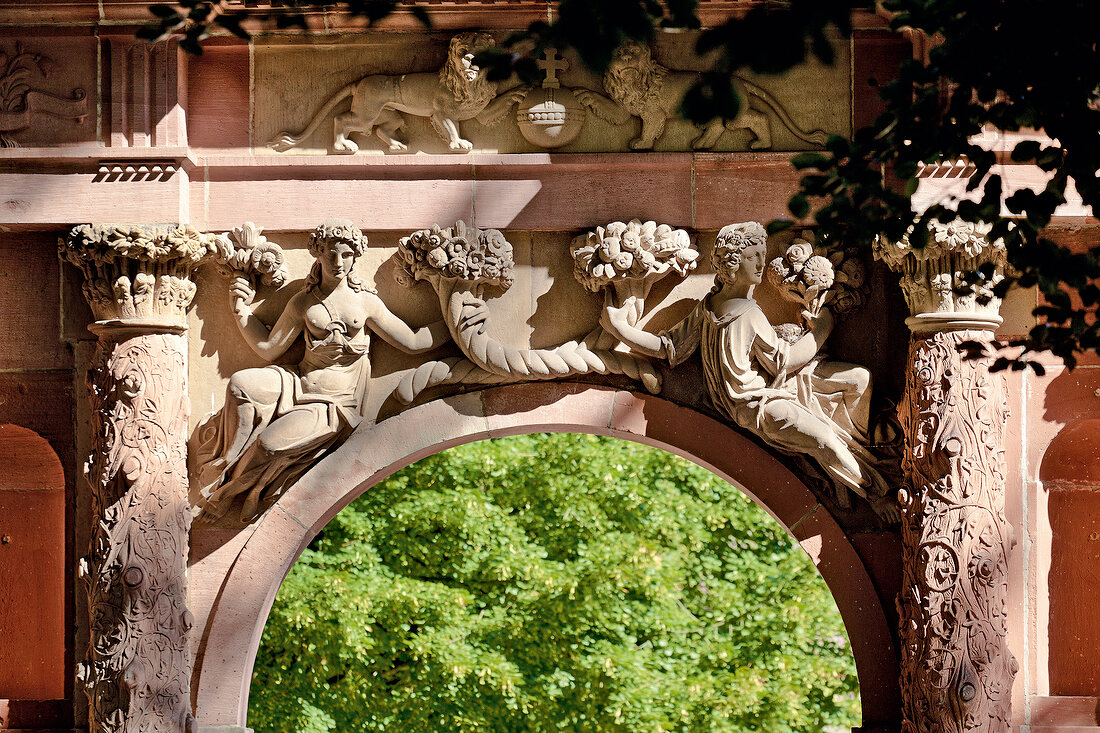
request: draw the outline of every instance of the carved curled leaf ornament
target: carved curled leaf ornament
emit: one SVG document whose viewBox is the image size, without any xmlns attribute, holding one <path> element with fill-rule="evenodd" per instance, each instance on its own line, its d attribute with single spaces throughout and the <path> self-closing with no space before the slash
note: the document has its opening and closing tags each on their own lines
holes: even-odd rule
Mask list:
<svg viewBox="0 0 1100 733">
<path fill-rule="evenodd" d="M 59 239 L 59 256 L 80 268 L 84 275 L 83 291 L 97 321 L 137 320 L 184 325 L 186 312 L 197 290 L 190 278 L 193 268 L 217 251 L 214 235 L 201 233 L 190 226 L 165 226 L 97 224 L 75 226 L 66 237 Z"/>
<path fill-rule="evenodd" d="M 17 43 L 11 55 L 0 49 L 0 149 L 19 147 L 19 143 L 10 135 L 33 127 L 44 116 L 69 120 L 82 125 L 87 115 L 87 96 L 83 88 L 73 89 L 69 98 L 32 88 L 36 77 L 47 79 L 52 63 L 42 54 L 29 52 Z"/>
<path fill-rule="evenodd" d="M 909 325 L 914 326 L 914 319 L 925 319 L 931 324 L 943 322 L 945 317 L 940 314 L 970 313 L 994 326 L 1000 323 L 998 313 L 1001 300 L 994 295 L 995 286 L 1003 280 L 1003 272 L 1008 262 L 1003 240 L 989 240 L 986 236 L 992 227 L 959 220 L 946 223 L 932 222 L 928 244 L 922 248 L 914 247 L 910 241 L 912 231 L 896 243 L 879 239 L 874 246 L 875 257 L 884 260 L 891 269 L 901 274 L 901 287 L 913 317 Z M 986 273 L 982 280 L 969 286 L 964 285 L 967 273 Z"/>
</svg>

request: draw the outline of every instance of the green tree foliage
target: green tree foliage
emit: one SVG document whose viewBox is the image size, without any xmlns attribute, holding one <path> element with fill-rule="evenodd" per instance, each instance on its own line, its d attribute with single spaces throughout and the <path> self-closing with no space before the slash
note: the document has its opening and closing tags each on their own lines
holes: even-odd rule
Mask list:
<svg viewBox="0 0 1100 733">
<path fill-rule="evenodd" d="M 1046 303 L 1035 312 L 1045 320 L 1017 345 L 1029 350 L 1051 350 L 1072 366 L 1081 351 L 1100 352 L 1099 289 L 1100 246 L 1074 253 L 1043 234 L 1071 183 L 1095 216 L 1100 199 L 1100 5 L 1092 0 L 883 0 L 879 3 L 844 0 L 790 0 L 753 4 L 752 9 L 700 34 L 696 49 L 698 54 L 717 53 L 716 67 L 684 96 L 683 113 L 695 121 L 734 116 L 743 103 L 730 84 L 730 75 L 743 67 L 761 73 L 781 73 L 813 55 L 826 64 L 834 60 L 831 32 L 849 36 L 853 7 L 890 13 L 892 27 L 910 29 L 932 40 L 927 64 L 909 60 L 896 69 L 880 69 L 886 113 L 848 138 L 832 137 L 823 152 L 798 156 L 794 166 L 806 172 L 788 207 L 796 218 L 812 216 L 819 226 L 818 241 L 831 246 L 870 245 L 879 235 L 897 240 L 917 221 L 912 242 L 920 247 L 931 219 L 992 223 L 991 237 L 1004 239 L 1015 274 L 998 286 L 1002 294 L 1013 282 L 1040 288 Z M 623 40 L 652 41 L 661 29 L 698 29 L 697 0 L 556 0 L 554 22 L 537 22 L 478 59 L 499 77 L 514 72 L 530 80 L 539 75 L 534 61 L 547 46 L 574 48 L 589 67 L 602 72 Z M 242 36 L 241 13 L 229 12 L 228 0 L 179 0 L 150 7 L 157 19 L 142 31 L 151 39 L 179 32 L 186 48 L 200 53 L 199 40 L 218 26 Z M 1009 131 L 1044 129 L 1050 142 L 1020 141 L 1011 153 L 1011 161 L 1036 165 L 1051 176 L 1043 188 L 1010 192 L 1001 174 L 998 155 L 973 142 L 982 129 Z M 919 213 L 911 207 L 919 165 L 964 160 L 974 165 L 968 179 L 970 198 L 948 200 Z M 273 17 L 276 25 L 305 25 L 305 10 L 328 5 L 328 0 L 288 0 Z M 398 0 L 351 0 L 339 4 L 353 14 L 375 21 L 398 9 Z M 970 285 L 981 286 L 993 273 L 975 272 Z M 1026 361 L 1001 359 L 998 366 L 1024 367 Z M 431 22 L 423 6 L 414 6 L 419 18 Z M 773 231 L 791 224 L 778 220 L 770 225 Z"/>
<path fill-rule="evenodd" d="M 622 732 L 821 731 L 825 725 L 858 725 L 858 694 L 854 664 L 841 621 L 826 587 L 809 560 L 778 524 L 735 489 L 702 468 L 665 452 L 622 441 L 587 436 L 545 435 L 508 438 L 455 448 L 420 461 L 376 486 L 335 517 L 304 553 L 283 584 L 266 626 L 253 678 L 249 722 L 258 733 L 531 731 Z"/>
</svg>

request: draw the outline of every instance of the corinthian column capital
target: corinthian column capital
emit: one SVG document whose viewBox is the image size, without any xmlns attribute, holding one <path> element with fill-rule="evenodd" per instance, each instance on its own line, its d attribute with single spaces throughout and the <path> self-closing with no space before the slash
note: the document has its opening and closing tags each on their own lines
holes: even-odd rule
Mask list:
<svg viewBox="0 0 1100 733">
<path fill-rule="evenodd" d="M 182 332 L 186 327 L 186 312 L 192 301 L 196 288 L 190 278 L 194 267 L 214 253 L 215 235 L 204 234 L 189 226 L 86 224 L 74 227 L 67 236 L 59 240 L 59 253 L 62 259 L 80 268 L 85 276 L 83 291 L 91 307 L 99 328 L 126 327 L 145 332 Z"/>
<path fill-rule="evenodd" d="M 875 245 L 875 255 L 901 276 L 901 287 L 912 314 L 906 322 L 915 333 L 964 330 L 995 330 L 1002 322 L 999 312 L 1001 301 L 993 292 L 993 287 L 1002 280 L 1007 263 L 1005 247 L 1001 240 L 990 241 L 987 237 L 990 227 L 957 220 L 946 224 L 935 221 L 931 222 L 927 245 L 921 248 L 914 247 L 910 241 L 911 232 L 897 242 L 890 242 L 880 238 Z M 964 279 L 967 273 L 980 272 L 986 276 L 983 284 L 973 288 Z"/>
</svg>

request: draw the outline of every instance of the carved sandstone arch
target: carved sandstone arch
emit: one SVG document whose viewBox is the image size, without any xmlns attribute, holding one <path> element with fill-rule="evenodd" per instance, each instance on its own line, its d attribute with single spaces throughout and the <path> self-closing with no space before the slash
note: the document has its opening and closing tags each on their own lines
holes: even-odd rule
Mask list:
<svg viewBox="0 0 1100 733">
<path fill-rule="evenodd" d="M 310 540 L 347 504 L 386 477 L 417 460 L 453 446 L 487 438 L 534 432 L 581 432 L 612 436 L 659 447 L 693 460 L 745 491 L 801 542 L 830 587 L 849 633 L 860 681 L 865 731 L 896 722 L 900 707 L 896 647 L 883 606 L 864 563 L 842 529 L 798 477 L 771 454 L 731 427 L 658 397 L 581 384 L 533 383 L 492 388 L 433 401 L 355 432 L 342 447 L 307 473 L 255 524 L 227 541 L 226 530 L 196 529 L 192 542 L 197 552 L 191 568 L 192 588 L 202 589 L 206 597 L 192 600 L 199 633 L 194 681 L 196 718 L 202 726 L 245 726 L 253 665 L 266 619 L 281 583 Z"/>
</svg>

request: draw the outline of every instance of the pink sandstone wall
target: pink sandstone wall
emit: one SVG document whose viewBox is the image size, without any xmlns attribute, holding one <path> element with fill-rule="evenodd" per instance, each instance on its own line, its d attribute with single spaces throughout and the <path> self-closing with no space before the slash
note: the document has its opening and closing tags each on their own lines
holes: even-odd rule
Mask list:
<svg viewBox="0 0 1100 733">
<path fill-rule="evenodd" d="M 73 387 L 73 355 L 62 334 L 61 283 L 53 236 L 41 233 L 0 234 L 0 320 L 0 727 L 26 728 L 61 725 L 72 719 L 72 705 L 64 700 L 72 697 L 72 637 L 73 567 L 71 526 L 73 483 L 77 463 L 74 450 Z"/>
<path fill-rule="evenodd" d="M 73 662 L 83 654 L 82 612 L 76 599 L 75 558 L 84 552 L 89 519 L 86 497 L 76 497 L 75 480 L 87 442 L 82 378 L 89 361 L 88 315 L 74 270 L 61 271 L 56 258 L 56 232 L 84 221 L 188 221 L 203 229 L 224 230 L 250 218 L 269 229 L 300 233 L 327 216 L 352 214 L 368 227 L 396 232 L 476 214 L 481 225 L 562 232 L 640 213 L 677 225 L 711 230 L 732 221 L 782 215 L 795 176 L 786 153 L 557 154 L 385 157 L 302 156 L 286 160 L 254 155 L 254 46 L 231 39 L 213 39 L 202 58 L 151 56 L 148 67 L 158 75 L 146 86 L 130 77 L 128 26 L 113 23 L 144 16 L 144 3 L 71 4 L 56 16 L 44 17 L 38 3 L 0 0 L 0 48 L 11 49 L 16 40 L 61 62 L 51 77 L 59 94 L 85 88 L 90 112 L 83 125 L 47 120 L 20 149 L 0 151 L 0 351 L 0 421 L 15 439 L 0 442 L 0 594 L 0 652 L 0 727 L 66 727 L 85 701 L 72 680 Z M 1012 560 L 1011 645 L 1022 667 L 1014 689 L 1014 718 L 1035 733 L 1098 729 L 1095 701 L 1100 692 L 1100 605 L 1092 601 L 1100 584 L 1100 438 L 1100 361 L 1089 358 L 1071 373 L 1052 363 L 1049 376 L 1011 375 L 1009 511 L 1020 541 Z M 880 110 L 869 83 L 880 67 L 908 55 L 909 45 L 866 17 L 851 44 L 852 123 L 864 124 Z M 898 589 L 896 536 L 855 531 L 849 537 L 881 599 L 893 598 Z M 172 159 L 181 169 L 162 180 L 128 181 L 100 173 L 100 162 Z M 1027 313 L 1037 302 L 1033 291 L 1012 295 L 1005 307 L 1005 335 L 1023 333 L 1035 322 Z M 1056 234 L 1084 248 L 1096 243 L 1100 230 L 1094 220 L 1071 216 L 1060 220 Z M 199 538 L 196 563 L 209 558 L 227 573 L 235 554 L 233 541 Z M 47 470 L 33 492 L 22 469 L 29 445 L 36 460 L 55 452 L 64 476 Z M 485 19 L 458 7 L 442 13 L 440 28 L 471 27 Z M 193 603 L 205 608 L 216 602 L 217 578 L 192 590 Z M 26 612 L 34 607 L 41 637 L 28 636 Z M 590 181 L 598 175 L 604 183 L 595 194 Z M 893 363 L 886 354 L 876 372 Z M 45 445 L 20 429 L 35 431 Z M 888 602 L 883 612 L 895 622 Z"/>
</svg>

